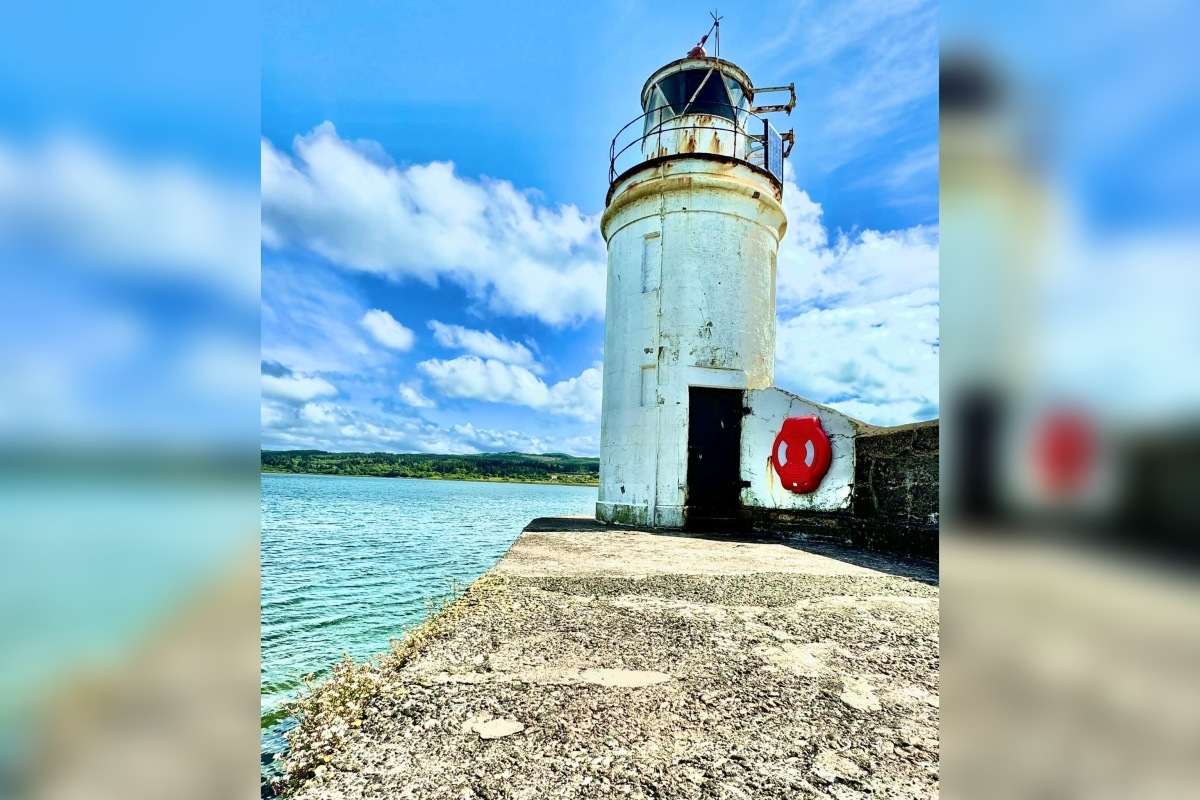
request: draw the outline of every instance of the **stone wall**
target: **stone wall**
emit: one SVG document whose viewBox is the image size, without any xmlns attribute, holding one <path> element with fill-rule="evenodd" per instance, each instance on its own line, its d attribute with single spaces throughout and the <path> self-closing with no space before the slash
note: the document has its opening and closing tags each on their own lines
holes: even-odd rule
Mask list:
<svg viewBox="0 0 1200 800">
<path fill-rule="evenodd" d="M 939 507 L 939 420 L 889 428 L 866 428 L 855 438 L 855 476 L 849 510 L 833 512 L 810 512 L 769 509 L 745 509 L 751 525 L 758 531 L 829 540 L 867 549 L 935 559 L 938 553 Z"/>
</svg>

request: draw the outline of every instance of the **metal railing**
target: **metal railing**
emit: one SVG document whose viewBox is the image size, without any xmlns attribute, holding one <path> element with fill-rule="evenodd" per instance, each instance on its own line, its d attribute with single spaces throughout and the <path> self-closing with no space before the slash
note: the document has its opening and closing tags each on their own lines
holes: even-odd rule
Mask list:
<svg viewBox="0 0 1200 800">
<path fill-rule="evenodd" d="M 660 146 L 656 150 L 661 150 L 662 134 L 678 131 L 694 131 L 711 130 L 718 133 L 733 133 L 732 153 L 719 152 L 715 154 L 728 156 L 763 170 L 767 169 L 765 147 L 768 130 L 772 130 L 769 120 L 746 108 L 713 101 L 704 101 L 701 105 L 705 108 L 717 107 L 731 110 L 734 118 L 693 111 L 664 120 L 639 136 L 626 142 L 621 138 L 631 127 L 650 116 L 671 107 L 667 106 L 656 107 L 635 118 L 620 129 L 610 144 L 609 177 L 610 187 L 620 174 L 651 158 L 645 155 L 644 146 L 647 141 L 657 138 Z M 639 159 L 618 166 L 618 161 L 636 145 Z M 755 135 L 746 130 L 751 119 L 760 123 L 763 132 Z M 783 156 L 790 155 L 791 133 L 781 137 L 790 143 Z M 739 148 L 739 140 L 747 145 L 745 155 Z M 688 151 L 669 154 L 688 155 Z M 665 126 L 684 121 L 671 127 Z"/>
</svg>

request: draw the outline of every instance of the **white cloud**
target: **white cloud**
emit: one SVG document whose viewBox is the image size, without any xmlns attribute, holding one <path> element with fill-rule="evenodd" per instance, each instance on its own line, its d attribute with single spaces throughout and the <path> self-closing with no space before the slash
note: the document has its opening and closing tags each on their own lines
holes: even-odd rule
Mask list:
<svg viewBox="0 0 1200 800">
<path fill-rule="evenodd" d="M 429 378 L 434 387 L 445 396 L 517 405 L 575 417 L 583 421 L 595 421 L 600 415 L 601 373 L 598 367 L 587 368 L 578 376 L 549 386 L 527 369 L 492 359 L 485 360 L 473 355 L 447 360 L 435 359 L 421 362 L 418 366 Z"/>
<path fill-rule="evenodd" d="M 939 240 L 937 228 L 924 226 L 889 232 L 864 231 L 851 235 L 839 234 L 832 242 L 821 221 L 822 209 L 789 179 L 784 194 L 789 226 L 778 257 L 776 372 L 779 385 L 818 402 L 827 403 L 868 422 L 884 425 L 899 424 L 936 416 L 938 409 L 939 298 Z"/>
<path fill-rule="evenodd" d="M 543 381 L 524 368 L 507 364 L 493 359 L 484 360 L 476 356 L 463 356 L 450 360 L 430 360 L 421 362 L 418 366 L 430 379 L 435 388 L 445 396 L 456 398 L 465 398 L 527 406 L 533 408 L 545 408 L 549 403 L 549 389 Z"/>
<path fill-rule="evenodd" d="M 399 394 L 402 402 L 411 407 L 416 408 L 431 408 L 435 407 L 435 403 L 420 391 L 420 384 L 417 382 L 411 382 L 402 384 L 398 387 Z"/>
<path fill-rule="evenodd" d="M 924 290 L 855 307 L 822 310 L 814 309 L 780 322 L 777 331 L 777 380 L 800 395 L 832 405 L 858 419 L 881 425 L 901 424 L 938 416 L 938 300 L 936 290 Z"/>
<path fill-rule="evenodd" d="M 216 179 L 185 160 L 147 162 L 130 159 L 82 137 L 64 134 L 49 138 L 33 146 L 19 146 L 0 141 L 0 240 L 13 238 L 68 254 L 89 268 L 148 277 L 202 282 L 219 288 L 241 302 L 259 302 L 259 201 L 251 187 Z"/>
<path fill-rule="evenodd" d="M 408 351 L 413 347 L 415 340 L 414 332 L 407 328 L 392 317 L 389 312 L 378 309 L 373 309 L 365 313 L 360 323 L 378 343 L 388 348 L 400 351 Z"/>
<path fill-rule="evenodd" d="M 310 448 L 340 451 L 371 451 L 460 453 L 477 451 L 472 445 L 459 443 L 454 435 L 432 424 L 416 419 L 389 419 L 327 401 L 315 401 L 296 406 L 265 399 L 262 403 L 262 443 L 267 448 Z"/>
<path fill-rule="evenodd" d="M 602 365 L 598 362 L 592 367 L 584 370 L 580 375 L 556 383 L 550 387 L 550 401 L 549 410 L 555 413 L 568 414 L 585 421 L 595 421 L 599 419 L 601 407 L 602 383 Z"/>
<path fill-rule="evenodd" d="M 262 396 L 275 399 L 303 403 L 321 397 L 330 397 L 337 395 L 337 389 L 330 382 L 318 377 L 290 374 L 278 375 L 262 374 Z"/>
<path fill-rule="evenodd" d="M 462 180 L 447 163 L 398 168 L 338 138 L 331 126 L 297 139 L 295 160 L 264 142 L 264 242 L 280 246 L 299 245 L 320 252 L 342 265 L 396 277 L 452 278 L 505 313 L 526 313 L 558 324 L 599 312 L 604 278 L 603 245 L 595 231 L 596 221 L 568 208 L 540 209 L 505 182 Z M 896 424 L 934 416 L 938 408 L 938 227 L 922 226 L 893 231 L 831 232 L 824 227 L 822 208 L 797 186 L 790 170 L 783 197 L 790 224 L 779 253 L 777 371 L 778 385 L 876 424 Z M 544 371 L 531 347 L 491 333 L 432 320 L 429 325 L 438 344 L 465 351 L 457 358 L 425 360 L 418 365 L 430 394 L 416 380 L 398 386 L 398 402 L 415 409 L 431 408 L 436 395 L 521 406 L 594 424 L 599 419 L 601 372 L 597 367 L 551 385 L 540 376 Z M 305 360 L 264 337 L 264 352 L 312 373 L 332 371 L 365 375 L 364 368 L 331 368 L 333 363 L 373 365 L 349 331 L 328 331 L 331 357 Z M 591 307 L 563 289 L 565 276 L 579 267 L 594 281 Z M 333 430 L 332 405 L 314 398 L 297 425 Z M 502 447 L 503 436 L 483 443 L 464 431 L 437 433 L 446 448 L 452 446 Z M 267 296 L 310 307 L 318 300 L 288 280 Z M 356 416 L 347 429 L 387 428 L 388 423 L 337 407 Z M 329 316 L 313 305 L 306 326 L 323 333 Z M 281 304 L 277 318 L 294 327 L 302 317 Z M 348 317 L 349 306 L 336 317 L 356 321 L 365 307 Z M 527 436 L 527 447 L 541 446 Z"/>
<path fill-rule="evenodd" d="M 285 262 L 268 261 L 263 268 L 261 349 L 263 358 L 287 364 L 296 370 L 308 373 L 327 372 L 362 374 L 390 361 L 388 354 L 368 343 L 360 321 L 367 307 L 335 272 L 314 268 L 298 268 Z"/>
<path fill-rule="evenodd" d="M 512 430 L 504 431 L 476 428 L 471 422 L 459 425 L 454 425 L 452 429 L 460 442 L 472 444 L 487 452 L 514 451 L 529 453 L 561 452 L 579 456 L 597 456 L 599 452 L 599 436 L 578 436 L 562 439 L 553 436 L 543 437 L 533 436 Z"/>
<path fill-rule="evenodd" d="M 512 430 L 500 430 L 477 427 L 471 423 L 457 424 L 447 429 L 419 419 L 390 419 L 329 402 L 311 402 L 299 407 L 264 398 L 261 410 L 263 446 L 273 449 L 320 449 L 345 452 L 368 452 L 382 450 L 392 452 L 468 453 L 506 451 L 533 453 L 562 452 L 584 456 L 595 456 L 598 451 L 598 437 L 585 435 L 565 438 L 532 435 Z"/>
<path fill-rule="evenodd" d="M 428 324 L 434 332 L 435 340 L 445 347 L 465 350 L 469 353 L 485 358 L 495 359 L 505 363 L 524 367 L 535 373 L 541 373 L 545 370 L 535 359 L 533 353 L 524 344 L 512 342 L 497 336 L 488 331 L 478 331 L 455 325 L 448 325 L 432 319 Z"/>
<path fill-rule="evenodd" d="M 398 278 L 413 277 L 432 283 L 442 277 L 458 283 L 497 312 L 532 316 L 556 326 L 603 315 L 606 257 L 597 219 L 568 204 L 553 208 L 537 205 L 507 181 L 488 179 L 473 181 L 455 175 L 453 163 L 439 162 L 398 168 L 367 155 L 361 145 L 342 140 L 328 121 L 293 141 L 294 157 L 278 151 L 268 140 L 262 140 L 262 240 L 269 247 L 299 246 L 311 250 L 344 267 Z"/>
<path fill-rule="evenodd" d="M 937 287 L 939 279 L 939 240 L 937 227 L 922 226 L 887 232 L 868 230 L 849 235 L 839 234 L 832 242 L 822 222 L 822 208 L 789 179 L 784 189 L 784 204 L 789 226 L 778 253 L 777 302 L 782 312 L 808 309 L 851 306 L 910 293 L 919 289 Z"/>
</svg>

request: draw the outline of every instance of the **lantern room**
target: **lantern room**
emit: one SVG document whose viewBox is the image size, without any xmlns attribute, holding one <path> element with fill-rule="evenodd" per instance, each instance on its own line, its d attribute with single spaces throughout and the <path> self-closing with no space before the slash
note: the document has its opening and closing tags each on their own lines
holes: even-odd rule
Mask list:
<svg viewBox="0 0 1200 800">
<path fill-rule="evenodd" d="M 610 151 L 610 182 L 616 182 L 627 173 L 651 162 L 683 156 L 712 157 L 735 160 L 752 166 L 766 174 L 782 189 L 783 161 L 789 155 L 794 139 L 792 131 L 780 134 L 763 114 L 780 111 L 789 113 L 795 105 L 794 85 L 755 89 L 748 75 L 737 65 L 719 58 L 690 56 L 665 65 L 652 75 L 641 90 L 642 115 L 625 126 L 614 139 Z M 755 96 L 786 91 L 789 96 L 784 104 L 755 107 Z"/>
</svg>

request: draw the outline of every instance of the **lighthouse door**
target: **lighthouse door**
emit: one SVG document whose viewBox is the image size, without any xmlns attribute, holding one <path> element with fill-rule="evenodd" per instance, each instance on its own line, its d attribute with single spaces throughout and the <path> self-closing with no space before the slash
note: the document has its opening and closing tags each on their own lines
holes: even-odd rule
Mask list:
<svg viewBox="0 0 1200 800">
<path fill-rule="evenodd" d="M 731 517 L 739 505 L 741 484 L 740 473 L 740 444 L 743 409 L 743 394 L 741 390 L 689 387 L 689 416 L 687 493 L 688 519 L 693 521 Z"/>
</svg>

